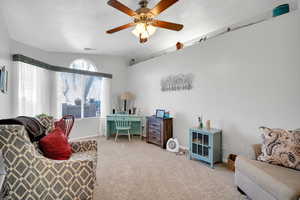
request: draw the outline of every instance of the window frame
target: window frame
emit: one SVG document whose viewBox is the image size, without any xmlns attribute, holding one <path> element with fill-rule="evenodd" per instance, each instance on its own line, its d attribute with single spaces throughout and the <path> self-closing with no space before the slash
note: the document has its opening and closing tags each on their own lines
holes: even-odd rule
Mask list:
<svg viewBox="0 0 300 200">
<path fill-rule="evenodd" d="M 68 67 L 72 69 L 80 70 L 85 71 L 95 72 L 99 72 L 98 68 L 96 64 L 90 60 L 85 58 L 76 58 L 70 63 Z M 101 105 L 100 107 L 100 111 L 99 116 L 91 117 L 84 117 L 84 106 L 86 102 L 85 103 L 84 93 L 82 93 L 81 96 L 81 117 L 79 118 L 74 119 L 77 120 L 82 120 L 90 118 L 99 118 L 101 115 Z M 87 64 L 91 66 L 93 70 L 90 70 L 78 68 L 73 67 L 74 63 L 79 61 L 83 61 Z M 100 100 L 100 106 L 101 104 L 101 98 Z M 62 114 L 62 110 L 61 111 L 61 116 Z M 60 105 L 62 105 L 61 102 Z M 60 108 L 61 110 L 62 108 L 62 107 Z"/>
</svg>

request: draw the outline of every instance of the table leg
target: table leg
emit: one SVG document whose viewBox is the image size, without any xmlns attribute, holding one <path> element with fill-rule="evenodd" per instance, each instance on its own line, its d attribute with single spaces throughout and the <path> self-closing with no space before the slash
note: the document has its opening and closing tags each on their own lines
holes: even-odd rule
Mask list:
<svg viewBox="0 0 300 200">
<path fill-rule="evenodd" d="M 143 133 L 142 120 L 140 123 L 140 138 L 142 141 L 143 137 Z"/>
</svg>

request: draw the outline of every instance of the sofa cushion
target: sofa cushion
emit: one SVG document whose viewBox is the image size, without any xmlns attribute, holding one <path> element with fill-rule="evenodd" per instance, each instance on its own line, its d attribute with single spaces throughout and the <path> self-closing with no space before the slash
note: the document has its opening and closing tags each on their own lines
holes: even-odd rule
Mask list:
<svg viewBox="0 0 300 200">
<path fill-rule="evenodd" d="M 71 146 L 68 142 L 68 140 L 63 131 L 59 128 L 56 128 L 46 136 L 42 138 L 39 142 L 39 145 L 42 151 L 43 151 L 43 155 L 48 158 L 56 160 L 68 160 L 72 154 L 72 151 Z"/>
<path fill-rule="evenodd" d="M 300 131 L 296 130 L 292 131 L 281 129 L 272 129 L 264 127 L 262 128 L 263 132 L 262 136 L 263 140 L 262 149 L 262 153 L 257 159 L 261 161 L 267 162 L 271 164 L 281 165 L 287 167 L 295 169 L 300 170 Z"/>
<path fill-rule="evenodd" d="M 46 134 L 47 134 L 53 130 L 54 128 L 54 118 L 51 116 L 44 114 L 39 114 L 41 115 L 37 115 L 36 118 L 46 129 Z"/>
<path fill-rule="evenodd" d="M 261 161 L 251 160 L 241 156 L 238 156 L 235 165 L 236 165 L 236 169 L 245 175 L 254 182 L 259 185 L 262 189 L 271 194 L 278 200 L 288 200 L 295 199 L 299 198 L 300 194 L 300 172 L 296 170 L 274 165 L 269 164 Z"/>
</svg>

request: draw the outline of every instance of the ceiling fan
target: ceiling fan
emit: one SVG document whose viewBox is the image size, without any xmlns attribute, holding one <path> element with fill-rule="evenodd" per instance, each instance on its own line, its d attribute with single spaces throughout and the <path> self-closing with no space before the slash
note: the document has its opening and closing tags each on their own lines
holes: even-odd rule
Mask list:
<svg viewBox="0 0 300 200">
<path fill-rule="evenodd" d="M 106 33 L 111 34 L 130 27 L 136 26 L 136 28 L 131 32 L 139 38 L 140 43 L 144 43 L 147 42 L 149 37 L 155 33 L 156 27 L 163 28 L 175 31 L 179 31 L 185 26 L 179 24 L 153 19 L 158 15 L 169 7 L 180 0 L 161 0 L 155 7 L 151 9 L 147 8 L 148 0 L 142 0 L 139 2 L 140 8 L 134 11 L 123 4 L 116 0 L 108 0 L 107 4 L 132 17 L 134 18 L 133 22 L 129 23 L 107 31 Z"/>
</svg>

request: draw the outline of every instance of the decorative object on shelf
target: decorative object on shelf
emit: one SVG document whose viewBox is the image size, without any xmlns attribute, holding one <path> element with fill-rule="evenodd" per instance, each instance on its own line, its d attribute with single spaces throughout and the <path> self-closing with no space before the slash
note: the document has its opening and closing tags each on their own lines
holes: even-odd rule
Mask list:
<svg viewBox="0 0 300 200">
<path fill-rule="evenodd" d="M 179 151 L 179 142 L 177 138 L 170 138 L 167 142 L 166 149 L 171 152 L 178 153 Z"/>
<path fill-rule="evenodd" d="M 159 118 L 163 119 L 165 115 L 165 110 L 157 109 L 156 112 L 156 117 Z"/>
<path fill-rule="evenodd" d="M 137 113 L 135 113 L 139 116 L 143 114 L 143 112 L 141 108 L 139 108 L 138 110 L 137 108 Z"/>
<path fill-rule="evenodd" d="M 191 74 L 179 74 L 177 75 L 171 75 L 166 77 L 161 80 L 161 91 L 170 91 L 187 90 L 191 90 L 193 87 L 193 75 Z"/>
<path fill-rule="evenodd" d="M 150 116 L 152 117 L 147 117 L 147 122 L 146 141 L 149 143 L 155 144 L 160 146 L 162 148 L 166 148 L 166 144 L 168 140 L 169 139 L 173 137 L 173 119 L 171 118 L 164 119 L 160 118 L 158 118 L 155 116 Z"/>
<path fill-rule="evenodd" d="M 198 126 L 201 130 L 203 127 L 203 117 L 201 115 L 199 118 L 198 116 L 198 120 L 199 124 Z"/>
<path fill-rule="evenodd" d="M 168 111 L 164 113 L 164 118 L 170 118 L 170 112 Z"/>
<path fill-rule="evenodd" d="M 120 2 L 116 0 L 110 0 L 106 3 L 110 6 L 128 15 L 133 18 L 133 22 L 126 24 L 110 30 L 106 31 L 106 33 L 110 34 L 135 26 L 135 28 L 132 32 L 135 36 L 139 38 L 140 43 L 144 43 L 148 41 L 149 37 L 155 33 L 157 27 L 166 29 L 174 31 L 180 31 L 183 27 L 183 25 L 154 19 L 155 17 L 178 1 L 179 0 L 161 0 L 154 8 L 150 9 L 148 7 L 148 0 L 140 0 L 139 4 L 140 8 L 134 11 L 126 6 Z"/>
<path fill-rule="evenodd" d="M 227 162 L 227 168 L 232 171 L 235 171 L 235 162 L 237 155 L 233 154 L 229 154 Z"/>
<path fill-rule="evenodd" d="M 273 9 L 273 17 L 276 17 L 284 14 L 289 13 L 290 10 L 289 5 L 290 4 L 284 4 L 280 5 Z"/>
<path fill-rule="evenodd" d="M 0 68 L 0 91 L 3 93 L 7 93 L 8 83 L 8 71 L 7 71 L 5 66 L 1 67 Z"/>
<path fill-rule="evenodd" d="M 207 120 L 206 123 L 206 129 L 210 130 L 211 128 L 211 120 Z"/>
<path fill-rule="evenodd" d="M 134 97 L 134 95 L 132 93 L 128 92 L 124 92 L 121 96 L 121 100 L 125 101 L 124 102 L 124 110 L 126 113 L 127 109 L 127 103 L 128 101 L 133 99 Z"/>
<path fill-rule="evenodd" d="M 134 107 L 132 109 L 132 113 L 133 115 L 137 114 L 137 111 L 136 113 L 137 109 L 138 108 Z"/>
<path fill-rule="evenodd" d="M 222 162 L 222 131 L 217 129 L 213 129 L 207 130 L 208 129 L 191 128 L 189 131 L 189 155 L 190 159 L 194 158 L 195 159 L 203 161 L 209 163 L 212 168 L 213 168 L 215 163 L 218 162 Z"/>
<path fill-rule="evenodd" d="M 183 49 L 184 45 L 183 43 L 179 42 L 177 42 L 176 45 L 176 49 L 178 50 Z"/>
</svg>

